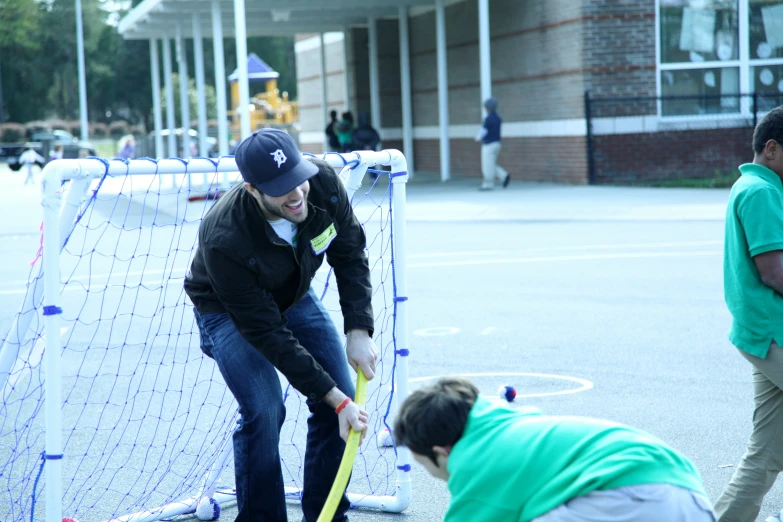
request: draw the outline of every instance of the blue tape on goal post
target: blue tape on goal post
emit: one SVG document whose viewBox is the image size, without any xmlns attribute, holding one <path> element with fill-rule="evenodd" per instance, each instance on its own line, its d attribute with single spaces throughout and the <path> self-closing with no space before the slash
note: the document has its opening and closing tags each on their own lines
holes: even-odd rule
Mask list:
<svg viewBox="0 0 783 522">
<path fill-rule="evenodd" d="M 43 309 L 43 316 L 58 315 L 63 313 L 63 312 L 62 308 L 55 306 L 44 306 Z"/>
</svg>

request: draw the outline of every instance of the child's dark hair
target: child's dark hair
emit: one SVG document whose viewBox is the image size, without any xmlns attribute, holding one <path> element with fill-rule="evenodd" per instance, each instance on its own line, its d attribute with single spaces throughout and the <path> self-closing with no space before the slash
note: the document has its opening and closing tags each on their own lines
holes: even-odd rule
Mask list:
<svg viewBox="0 0 783 522">
<path fill-rule="evenodd" d="M 783 106 L 778 106 L 767 113 L 757 125 L 754 131 L 753 140 L 753 149 L 756 154 L 761 154 L 766 144 L 769 140 L 774 140 L 783 147 Z"/>
<path fill-rule="evenodd" d="M 430 386 L 415 391 L 405 400 L 398 413 L 393 430 L 394 441 L 397 445 L 406 446 L 414 453 L 428 457 L 437 465 L 437 461 L 433 446 L 453 446 L 462 436 L 471 410 L 479 393 L 477 387 L 468 380 L 460 377 L 447 377 Z"/>
</svg>

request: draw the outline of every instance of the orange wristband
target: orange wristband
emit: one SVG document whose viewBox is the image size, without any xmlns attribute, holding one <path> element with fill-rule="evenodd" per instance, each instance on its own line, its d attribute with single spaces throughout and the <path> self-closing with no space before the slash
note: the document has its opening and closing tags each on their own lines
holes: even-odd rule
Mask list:
<svg viewBox="0 0 783 522">
<path fill-rule="evenodd" d="M 351 402 L 351 398 L 345 398 L 338 406 L 335 410 L 335 411 L 338 415 L 347 405 L 347 404 Z"/>
</svg>

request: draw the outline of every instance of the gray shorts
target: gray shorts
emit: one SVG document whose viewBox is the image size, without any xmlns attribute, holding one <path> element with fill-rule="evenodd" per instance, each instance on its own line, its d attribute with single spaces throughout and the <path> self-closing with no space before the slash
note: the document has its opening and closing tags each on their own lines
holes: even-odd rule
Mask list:
<svg viewBox="0 0 783 522">
<path fill-rule="evenodd" d="M 587 495 L 574 498 L 544 515 L 533 520 L 533 522 L 708 522 L 715 522 L 716 518 L 713 512 L 710 501 L 701 494 L 679 487 L 663 484 L 648 484 L 593 492 Z"/>
</svg>

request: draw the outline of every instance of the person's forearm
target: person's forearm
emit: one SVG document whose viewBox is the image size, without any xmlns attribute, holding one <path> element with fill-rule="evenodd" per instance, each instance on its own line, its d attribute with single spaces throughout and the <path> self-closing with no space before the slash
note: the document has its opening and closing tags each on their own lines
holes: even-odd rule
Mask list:
<svg viewBox="0 0 783 522">
<path fill-rule="evenodd" d="M 762 275 L 762 282 L 767 286 L 771 288 L 779 294 L 783 295 L 783 270 L 773 276 L 763 277 Z"/>
<path fill-rule="evenodd" d="M 336 387 L 334 387 L 323 397 L 322 401 L 328 404 L 335 409 L 348 397 Z"/>
</svg>

